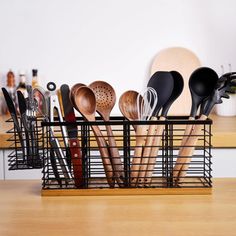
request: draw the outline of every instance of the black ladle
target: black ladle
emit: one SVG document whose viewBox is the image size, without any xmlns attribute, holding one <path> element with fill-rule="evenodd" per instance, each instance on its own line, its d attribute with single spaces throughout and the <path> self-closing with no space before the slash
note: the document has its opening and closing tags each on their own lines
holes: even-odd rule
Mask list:
<svg viewBox="0 0 236 236">
<path fill-rule="evenodd" d="M 216 86 L 218 80 L 218 76 L 216 72 L 212 69 L 207 67 L 203 67 L 196 69 L 191 75 L 189 81 L 189 88 L 191 93 L 192 101 L 192 105 L 190 115 L 190 117 L 195 117 L 198 109 L 203 100 L 210 96 L 214 90 Z"/>
<path fill-rule="evenodd" d="M 189 87 L 191 94 L 192 101 L 192 105 L 189 120 L 194 120 L 197 113 L 197 111 L 202 102 L 205 100 L 212 94 L 216 87 L 218 80 L 218 76 L 216 72 L 212 69 L 207 67 L 201 67 L 197 69 L 191 74 L 189 81 Z M 176 178 L 179 174 L 180 170 L 182 167 L 182 160 L 183 162 L 182 154 L 186 145 L 188 138 L 191 133 L 193 126 L 194 125 L 187 125 L 185 131 L 180 147 L 179 152 L 178 158 L 174 167 L 173 173 L 173 177 Z"/>
<path fill-rule="evenodd" d="M 211 95 L 210 95 L 205 103 L 205 105 L 199 120 L 206 120 L 209 115 L 215 104 L 219 104 L 222 103 L 222 98 L 229 98 L 227 91 L 231 84 L 229 80 L 225 80 L 221 78 L 218 82 Z M 188 139 L 186 143 L 188 147 L 186 150 L 188 150 L 187 151 L 184 156 L 185 156 L 183 160 L 181 160 L 182 164 L 178 173 L 175 180 L 177 184 L 182 182 L 183 181 L 189 167 L 189 164 L 191 161 L 192 156 L 200 134 L 201 134 L 201 129 L 203 128 L 199 125 L 196 125 L 193 130 L 190 137 Z"/>
</svg>

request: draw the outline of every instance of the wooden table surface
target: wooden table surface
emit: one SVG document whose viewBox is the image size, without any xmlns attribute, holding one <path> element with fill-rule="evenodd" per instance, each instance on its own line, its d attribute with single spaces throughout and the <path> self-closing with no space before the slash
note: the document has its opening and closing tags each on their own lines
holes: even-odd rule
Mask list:
<svg viewBox="0 0 236 236">
<path fill-rule="evenodd" d="M 206 196 L 195 195 L 187 196 L 132 196 L 66 197 L 40 197 L 40 181 L 0 181 L 0 236 L 47 236 L 76 235 L 80 236 L 101 235 L 105 236 L 108 235 L 127 235 L 143 236 L 148 235 L 173 236 L 178 235 L 189 236 L 222 235 L 227 236 L 236 235 L 236 178 L 232 179 L 215 179 L 213 194 Z"/>
</svg>

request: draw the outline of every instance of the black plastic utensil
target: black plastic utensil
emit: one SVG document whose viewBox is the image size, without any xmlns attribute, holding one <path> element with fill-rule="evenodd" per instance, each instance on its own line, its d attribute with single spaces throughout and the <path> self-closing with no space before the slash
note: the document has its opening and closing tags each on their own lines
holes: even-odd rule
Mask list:
<svg viewBox="0 0 236 236">
<path fill-rule="evenodd" d="M 169 97 L 170 97 L 174 87 L 174 83 L 173 78 L 170 72 L 163 71 L 159 71 L 155 73 L 154 73 L 150 79 L 147 85 L 147 87 L 152 87 L 156 92 L 158 97 L 158 101 L 155 109 L 153 113 L 153 116 L 158 116 L 159 113 L 164 104 L 168 101 Z"/>
<path fill-rule="evenodd" d="M 138 184 L 142 186 L 143 183 L 151 182 L 151 178 L 152 174 L 156 161 L 156 157 L 159 150 L 158 146 L 161 141 L 161 136 L 164 129 L 164 125 L 150 125 L 148 129 L 147 137 L 145 143 L 142 157 L 142 161 L 139 169 L 139 173 Z M 173 77 L 170 72 L 163 71 L 159 71 L 154 73 L 150 79 L 147 86 L 152 88 L 156 91 L 158 99 L 156 106 L 153 113 L 153 117 L 150 119 L 153 121 L 157 120 L 157 116 L 158 116 L 160 111 L 170 98 L 174 88 L 174 81 Z M 163 117 L 160 117 L 160 121 L 164 119 Z M 165 111 L 167 113 L 168 109 L 167 107 Z M 154 146 L 156 148 L 150 148 Z"/>
<path fill-rule="evenodd" d="M 229 98 L 229 95 L 226 93 L 229 88 L 231 85 L 231 81 L 223 78 L 222 76 L 217 82 L 217 83 L 214 90 L 210 96 L 204 102 L 204 106 L 201 112 L 199 120 L 206 120 L 209 115 L 215 104 L 219 104 L 223 102 L 221 98 Z M 188 147 L 186 147 L 186 151 L 184 153 L 185 158 L 181 161 L 183 162 L 180 169 L 176 180 L 176 184 L 181 183 L 183 178 L 185 177 L 191 161 L 192 156 L 200 134 L 201 130 L 201 126 L 199 125 L 195 125 L 186 143 Z"/>
<path fill-rule="evenodd" d="M 179 72 L 175 71 L 170 71 L 171 74 L 173 78 L 174 86 L 174 87 L 170 96 L 166 103 L 163 106 L 162 113 L 161 111 L 161 116 L 166 117 L 169 110 L 171 106 L 178 97 L 179 97 L 183 90 L 184 86 L 184 81 L 182 76 Z"/>
<path fill-rule="evenodd" d="M 192 101 L 192 105 L 189 120 L 194 120 L 198 110 L 199 106 L 203 103 L 202 107 L 206 106 L 205 105 L 205 100 L 213 93 L 216 88 L 218 81 L 218 76 L 216 72 L 212 69 L 207 67 L 201 67 L 197 69 L 191 74 L 189 81 L 189 87 L 191 94 Z M 176 178 L 179 174 L 180 171 L 182 167 L 182 163 L 184 160 L 184 153 L 188 151 L 188 148 L 186 144 L 191 133 L 193 128 L 193 125 L 187 125 L 185 129 L 185 132 L 180 146 L 182 147 L 179 150 L 178 157 L 175 164 L 173 172 L 173 177 Z M 200 109 L 203 110 L 203 108 Z"/>
<path fill-rule="evenodd" d="M 203 100 L 207 98 L 207 97 L 211 95 L 215 88 L 218 80 L 218 76 L 216 72 L 212 69 L 207 67 L 203 67 L 196 69 L 191 75 L 189 81 L 189 88 L 191 93 L 192 101 L 192 105 L 190 115 L 190 117 L 195 117 L 198 109 Z"/>
<path fill-rule="evenodd" d="M 13 120 L 13 122 L 17 132 L 21 146 L 22 147 L 23 161 L 26 161 L 25 157 L 26 157 L 25 145 L 24 140 L 22 136 L 22 131 L 18 120 L 16 111 L 14 103 L 11 97 L 8 92 L 5 88 L 2 88 L 3 93 L 8 109 Z"/>
<path fill-rule="evenodd" d="M 17 95 L 18 99 L 19 109 L 21 117 L 21 120 L 24 128 L 24 132 L 22 129 L 22 135 L 25 134 L 26 148 L 27 157 L 26 155 L 27 163 L 30 166 L 34 165 L 33 164 L 32 152 L 30 144 L 29 127 L 29 121 L 28 121 L 26 113 L 27 109 L 26 99 L 25 98 L 21 91 L 17 91 Z"/>
</svg>

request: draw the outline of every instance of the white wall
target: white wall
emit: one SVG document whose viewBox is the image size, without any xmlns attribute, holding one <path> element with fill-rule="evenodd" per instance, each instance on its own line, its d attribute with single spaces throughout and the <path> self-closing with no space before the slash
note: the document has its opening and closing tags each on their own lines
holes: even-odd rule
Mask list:
<svg viewBox="0 0 236 236">
<path fill-rule="evenodd" d="M 220 73 L 220 65 L 231 63 L 236 71 L 236 32 L 235 28 L 236 16 L 235 12 L 236 6 L 236 1 L 232 0 L 201 0 L 175 0 L 169 1 L 161 0 L 41 0 L 0 0 L 0 70 L 1 86 L 5 83 L 5 75 L 10 68 L 16 72 L 23 68 L 29 72 L 33 68 L 38 68 L 44 85 L 49 81 L 55 81 L 58 85 L 65 83 L 72 85 L 77 82 L 89 83 L 95 80 L 101 79 L 110 82 L 116 90 L 118 96 L 127 89 L 141 90 L 147 78 L 151 60 L 158 51 L 166 47 L 179 46 L 189 48 L 197 54 L 203 64 L 212 67 Z M 118 113 L 117 106 L 113 113 Z"/>
</svg>

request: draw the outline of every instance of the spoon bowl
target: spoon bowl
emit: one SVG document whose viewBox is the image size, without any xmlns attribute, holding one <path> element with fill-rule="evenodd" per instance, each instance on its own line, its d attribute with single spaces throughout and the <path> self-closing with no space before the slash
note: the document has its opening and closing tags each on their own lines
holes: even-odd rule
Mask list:
<svg viewBox="0 0 236 236">
<path fill-rule="evenodd" d="M 139 96 L 139 94 L 139 93 L 133 90 L 129 90 L 125 92 L 124 92 L 121 96 L 119 100 L 119 108 L 123 116 L 130 121 L 136 121 L 139 119 L 138 110 L 137 100 L 138 98 L 139 97 L 140 105 L 141 105 L 142 100 Z"/>
<path fill-rule="evenodd" d="M 190 117 L 195 117 L 199 106 L 202 102 L 206 98 L 211 95 L 211 94 L 214 90 L 218 80 L 218 76 L 216 72 L 210 68 L 206 67 L 202 67 L 197 69 L 191 74 L 189 81 L 189 88 L 191 93 L 192 101 L 192 105 L 190 115 Z"/>
</svg>

